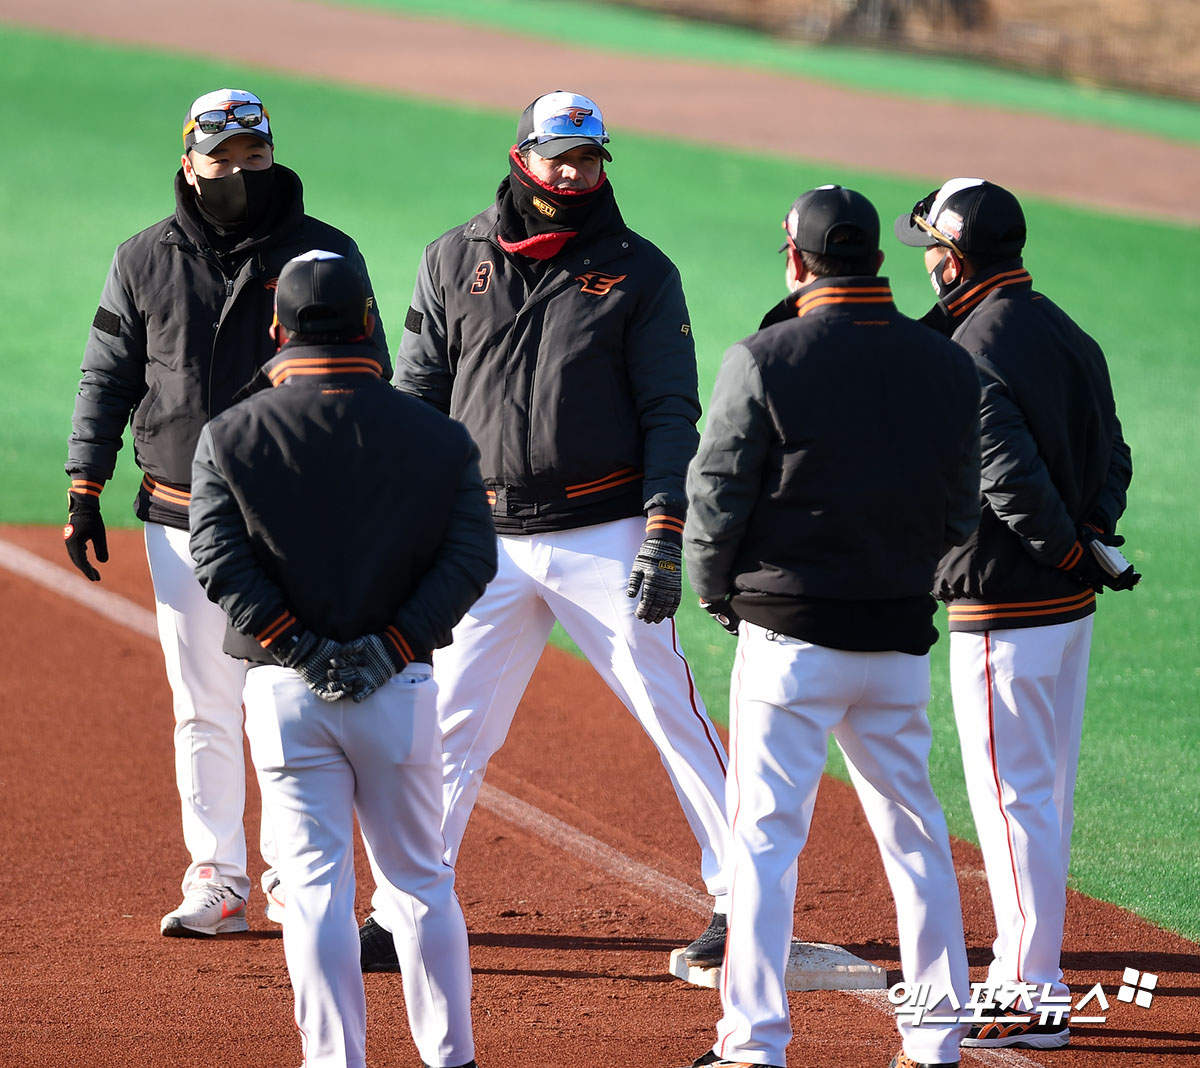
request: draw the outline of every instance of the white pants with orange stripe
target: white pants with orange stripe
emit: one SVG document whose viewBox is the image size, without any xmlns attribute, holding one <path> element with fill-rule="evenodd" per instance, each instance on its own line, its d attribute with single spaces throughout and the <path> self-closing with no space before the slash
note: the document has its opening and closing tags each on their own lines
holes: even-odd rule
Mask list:
<svg viewBox="0 0 1200 1068">
<path fill-rule="evenodd" d="M 929 695 L 929 658 L 896 652 L 851 652 L 826 648 L 776 634 L 743 620 L 731 683 L 730 769 L 727 794 L 732 836 L 732 873 L 726 956 L 720 989 L 723 1015 L 717 1026 L 716 1054 L 726 1059 L 782 1066 L 792 1033 L 784 978 L 793 932 L 798 857 L 807 840 L 830 734 L 836 738 L 878 846 L 895 903 L 902 970 L 906 984 L 927 984 L 929 1014 L 955 1018 L 958 1014 L 944 998 L 949 991 L 965 1006 L 969 988 L 959 896 L 945 821 L 927 772 L 931 733 L 926 711 Z M 967 1026 L 901 1018 L 897 1021 L 906 1054 L 918 1063 L 956 1063 Z M 798 935 L 820 939 L 820 929 Z"/>
<path fill-rule="evenodd" d="M 1045 627 L 950 633 L 950 663 L 952 691 L 969 799 L 989 880 L 997 931 L 988 978 L 990 984 L 1030 983 L 1039 995 L 1047 983 L 1056 999 L 1069 995 L 1060 968 L 1075 787 L 1082 731 L 1088 665 L 1094 616 Z"/>
<path fill-rule="evenodd" d="M 701 876 L 719 911 L 724 911 L 728 830 L 724 810 L 725 751 L 696 689 L 672 620 L 652 625 L 635 618 L 636 600 L 624 594 L 631 567 L 645 535 L 644 519 L 635 518 L 547 534 L 498 537 L 498 574 L 453 632 L 453 644 L 434 653 L 444 754 L 444 831 L 449 861 L 454 863 L 489 761 L 502 745 L 556 618 L 617 697 L 631 710 L 658 750 L 687 820 L 701 848 Z"/>
<path fill-rule="evenodd" d="M 454 889 L 454 871 L 443 859 L 440 737 L 436 717 L 436 685 L 427 664 L 412 664 L 362 702 L 325 702 L 311 692 L 296 672 L 269 665 L 250 669 L 245 685 L 246 729 L 265 807 L 278 847 L 278 867 L 287 895 L 283 942 L 307 1068 L 362 1068 L 365 1064 L 365 1003 L 355 911 L 354 820 L 356 814 L 377 884 L 376 902 L 395 936 L 410 1030 L 422 1060 L 429 1065 L 462 1065 L 474 1058 L 470 1012 L 471 978 L 466 926 Z"/>
<path fill-rule="evenodd" d="M 245 798 L 242 691 L 246 673 L 245 664 L 222 652 L 227 618 L 221 607 L 210 601 L 195 575 L 188 545 L 188 532 L 149 522 L 144 528 L 147 557 L 154 591 L 159 636 L 173 697 L 176 782 L 181 802 L 183 834 L 190 861 L 182 881 L 183 893 L 206 880 L 226 884 L 246 900 L 250 891 L 243 821 Z M 272 866 L 274 849 L 264 820 L 260 848 L 268 867 Z"/>
</svg>

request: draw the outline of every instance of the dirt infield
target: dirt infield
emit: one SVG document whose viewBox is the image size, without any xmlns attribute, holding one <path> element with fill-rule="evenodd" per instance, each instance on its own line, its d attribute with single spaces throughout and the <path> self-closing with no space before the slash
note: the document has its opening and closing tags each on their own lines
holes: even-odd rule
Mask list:
<svg viewBox="0 0 1200 1068">
<path fill-rule="evenodd" d="M 64 592 L 52 592 L 21 563 L 0 565 L 5 726 L 0 752 L 0 872 L 9 927 L 0 955 L 0 1068 L 191 1068 L 200 1064 L 294 1068 L 300 1058 L 279 931 L 261 918 L 262 897 L 252 900 L 251 933 L 208 942 L 159 938 L 158 919 L 177 902 L 184 863 L 172 769 L 170 697 L 157 644 L 144 626 L 152 601 L 139 532 L 112 531 L 102 588 L 133 604 L 121 624 L 75 601 L 72 591 L 97 589 L 67 571 Z M 471 932 L 476 1036 L 482 1068 L 670 1068 L 687 1063 L 711 1041 L 718 996 L 667 977 L 667 955 L 704 927 L 695 847 L 652 746 L 588 666 L 550 649 L 541 663 L 488 785 L 540 817 L 515 821 L 496 805 L 477 809 L 463 847 L 458 888 Z M 1045 120 L 896 103 L 789 81 L 787 91 L 804 93 L 804 115 L 755 106 L 785 89 L 777 77 L 668 63 L 643 64 L 560 47 L 535 71 L 480 56 L 509 56 L 521 43 L 501 35 L 287 0 L 260 0 L 253 17 L 273 30 L 270 57 L 257 42 L 237 57 L 234 34 L 211 35 L 225 56 L 302 72 L 502 108 L 527 100 L 561 76 L 590 87 L 622 129 L 663 130 L 662 100 L 698 100 L 687 116 L 672 111 L 670 129 L 675 135 L 821 158 L 847 165 L 925 174 L 930 161 L 905 128 L 962 130 L 961 163 L 1021 189 L 1084 204 L 1200 222 L 1200 150 Z M 1193 1062 L 1200 1042 L 1200 948 L 1108 905 L 1071 894 L 1064 962 L 1067 980 L 1078 995 L 1101 982 L 1111 1005 L 1104 1025 L 1077 1027 L 1067 1051 L 969 1055 L 969 1066 L 1091 1068 L 1120 1063 L 1162 1068 Z M 890 970 L 898 967 L 894 918 L 879 859 L 851 790 L 832 779 L 822 786 L 810 843 L 801 862 L 796 937 L 837 943 Z M 898 1044 L 881 1001 L 834 993 L 793 994 L 792 1067 L 883 1068 Z M 199 48 L 194 7 L 151 0 L 0 0 L 0 19 L 155 46 Z M 371 1065 L 416 1065 L 397 976 L 367 976 Z M 981 980 L 993 930 L 978 851 L 955 843 L 973 979 Z M 14 544 L 65 570 L 68 566 L 58 529 L 0 527 L 0 561 Z M 1117 1002 L 1116 991 L 1126 967 L 1160 976 L 1151 1009 Z M 569 847 L 585 834 L 639 865 L 618 876 Z M 696 889 L 692 896 L 663 892 L 674 879 Z M 360 914 L 368 910 L 369 874 L 357 892 Z M 256 800 L 249 805 L 248 837 L 257 838 Z"/>
<path fill-rule="evenodd" d="M 0 567 L 6 658 L 5 742 L 0 752 L 0 837 L 9 929 L 0 957 L 0 1065 L 27 1068 L 190 1068 L 202 1064 L 295 1068 L 299 1058 L 281 939 L 253 899 L 250 933 L 208 942 L 159 938 L 157 921 L 177 900 L 183 855 L 172 769 L 170 699 L 155 639 L 75 603 L 69 591 L 97 589 L 66 570 L 68 595 L 51 591 L 13 564 Z M 517 823 L 481 806 L 469 829 L 459 869 L 459 892 L 471 931 L 476 1036 L 483 1068 L 673 1068 L 705 1049 L 719 1008 L 716 994 L 667 977 L 668 952 L 693 937 L 705 923 L 696 870 L 698 855 L 652 746 L 588 665 L 548 650 L 487 783 L 546 817 Z M 1152 1068 L 1184 1064 L 1200 1039 L 1200 948 L 1108 905 L 1071 894 L 1064 968 L 1076 997 L 1101 982 L 1111 1005 L 1106 1024 L 1076 1028 L 1065 1052 L 971 1055 L 963 1064 L 1018 1068 L 1097 1068 L 1122 1061 Z M 836 943 L 894 972 L 898 965 L 894 917 L 874 844 L 849 787 L 827 779 L 820 792 L 811 841 L 801 862 L 796 937 Z M 791 1067 L 884 1068 L 898 1043 L 882 1003 L 837 993 L 794 993 Z M 370 1064 L 415 1065 L 397 976 L 367 976 Z M 556 820 L 665 877 L 698 888 L 693 900 L 667 897 L 653 878 L 614 876 L 547 837 L 543 824 Z M 973 978 L 981 981 L 993 929 L 978 851 L 955 843 Z M 153 605 L 139 532 L 112 531 L 102 589 L 130 600 L 144 621 Z M 68 569 L 58 529 L 0 527 L 0 560 L 8 543 Z M 1119 1003 L 1114 996 L 1126 966 L 1161 976 L 1150 1009 Z M 370 908 L 368 874 L 357 892 L 361 916 Z M 251 841 L 258 834 L 254 800 L 247 821 Z"/>
</svg>

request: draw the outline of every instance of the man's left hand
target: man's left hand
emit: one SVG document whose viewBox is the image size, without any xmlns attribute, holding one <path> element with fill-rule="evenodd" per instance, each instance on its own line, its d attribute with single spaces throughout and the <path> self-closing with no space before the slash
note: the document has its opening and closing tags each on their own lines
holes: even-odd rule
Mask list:
<svg viewBox="0 0 1200 1068">
<path fill-rule="evenodd" d="M 658 538 L 646 538 L 634 560 L 626 591 L 628 597 L 637 597 L 640 589 L 641 599 L 635 611 L 637 618 L 649 623 L 658 623 L 673 616 L 680 603 L 682 587 L 681 546 L 675 542 Z"/>
</svg>

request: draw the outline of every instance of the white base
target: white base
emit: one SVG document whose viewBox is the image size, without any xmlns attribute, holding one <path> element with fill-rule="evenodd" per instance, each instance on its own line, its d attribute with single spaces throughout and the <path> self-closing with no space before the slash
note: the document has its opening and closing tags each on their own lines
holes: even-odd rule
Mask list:
<svg viewBox="0 0 1200 1068">
<path fill-rule="evenodd" d="M 838 945 L 793 941 L 785 975 L 785 988 L 789 990 L 845 990 L 886 989 L 886 970 L 855 956 Z M 680 948 L 671 952 L 669 973 L 696 986 L 718 988 L 722 968 L 704 968 L 689 966 L 684 957 L 684 949 Z"/>
</svg>

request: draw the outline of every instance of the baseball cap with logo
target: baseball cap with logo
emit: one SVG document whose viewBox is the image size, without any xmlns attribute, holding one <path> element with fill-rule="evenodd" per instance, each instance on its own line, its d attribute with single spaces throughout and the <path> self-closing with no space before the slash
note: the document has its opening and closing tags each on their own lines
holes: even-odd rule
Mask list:
<svg viewBox="0 0 1200 1068">
<path fill-rule="evenodd" d="M 366 280 L 350 261 L 337 254 L 321 250 L 312 250 L 289 261 L 280 273 L 276 291 L 276 318 L 288 332 L 313 334 L 361 331 L 365 324 L 369 306 L 369 297 Z"/>
<path fill-rule="evenodd" d="M 950 180 L 915 205 L 911 212 L 898 216 L 894 226 L 895 236 L 904 244 L 915 247 L 944 246 L 962 255 L 1017 256 L 1026 242 L 1026 224 L 1022 209 L 1016 197 L 1006 189 L 980 178 L 956 178 Z"/>
<path fill-rule="evenodd" d="M 878 251 L 880 230 L 878 213 L 869 200 L 861 194 L 838 185 L 824 185 L 802 194 L 793 204 L 782 224 L 789 240 L 780 247 L 781 252 L 792 243 L 798 250 L 847 258 L 865 256 Z"/>
<path fill-rule="evenodd" d="M 604 146 L 610 140 L 606 132 L 603 116 L 597 104 L 588 97 L 572 92 L 559 90 L 541 96 L 526 107 L 519 120 L 517 131 L 517 147 L 521 150 L 529 149 L 546 158 L 554 158 L 576 147 L 587 145 L 599 148 L 605 159 L 611 161 L 612 157 Z"/>
<path fill-rule="evenodd" d="M 245 90 L 225 88 L 210 92 L 197 98 L 188 109 L 183 128 L 184 153 L 194 151 L 207 156 L 226 139 L 242 134 L 252 134 L 273 147 L 273 141 L 268 112 L 257 96 Z"/>
</svg>

